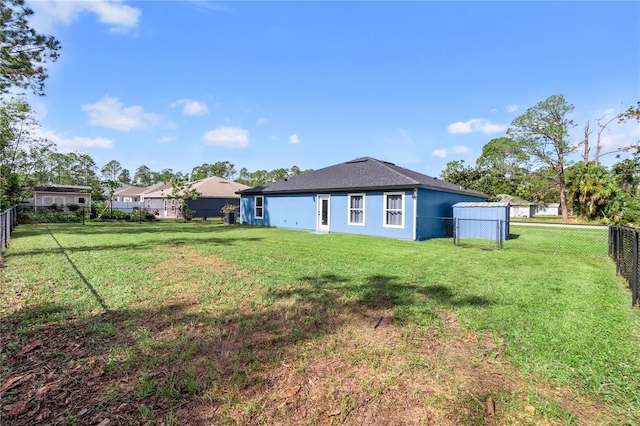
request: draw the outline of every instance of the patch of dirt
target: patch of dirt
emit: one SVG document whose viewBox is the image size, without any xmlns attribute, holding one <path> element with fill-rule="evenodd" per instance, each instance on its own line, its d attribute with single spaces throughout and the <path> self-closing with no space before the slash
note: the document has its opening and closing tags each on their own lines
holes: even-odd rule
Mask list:
<svg viewBox="0 0 640 426">
<path fill-rule="evenodd" d="M 25 321 L 38 317 L 47 307 L 33 306 L 0 319 L 0 339 L 2 375 L 0 379 L 0 424 L 20 426 L 65 423 L 92 425 L 177 423 L 187 425 L 209 425 L 213 423 L 288 425 L 292 424 L 359 425 L 562 424 L 563 419 L 549 419 L 531 410 L 527 396 L 531 389 L 560 404 L 562 408 L 586 424 L 598 424 L 613 419 L 595 403 L 578 398 L 569 390 L 528 384 L 502 355 L 502 341 L 466 330 L 451 312 L 442 312 L 439 325 L 431 328 L 396 323 L 391 307 L 377 309 L 344 301 L 341 292 L 291 283 L 290 288 L 273 293 L 274 303 L 257 309 L 243 303 L 233 314 L 222 314 L 199 304 L 196 278 L 207 284 L 206 277 L 220 273 L 244 277 L 247 273 L 218 256 L 205 256 L 187 247 L 174 247 L 170 259 L 155 266 L 162 279 L 172 280 L 182 289 L 155 307 L 138 307 L 25 327 Z"/>
</svg>

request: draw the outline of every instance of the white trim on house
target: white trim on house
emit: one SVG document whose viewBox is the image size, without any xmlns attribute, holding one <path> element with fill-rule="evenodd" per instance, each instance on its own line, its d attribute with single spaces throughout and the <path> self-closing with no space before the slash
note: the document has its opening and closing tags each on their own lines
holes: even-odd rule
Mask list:
<svg viewBox="0 0 640 426">
<path fill-rule="evenodd" d="M 331 219 L 331 194 L 318 194 L 317 199 L 317 219 L 316 230 L 323 232 L 330 232 L 331 226 L 330 227 Z M 326 224 L 322 224 L 322 210 L 323 200 L 326 200 L 327 204 L 326 219 Z"/>
<path fill-rule="evenodd" d="M 404 229 L 405 225 L 405 216 L 406 212 L 405 205 L 405 192 L 385 192 L 383 198 L 383 227 L 388 228 L 393 228 Z M 389 208 L 389 197 L 396 197 L 400 195 L 400 209 L 396 206 Z M 397 216 L 400 215 L 400 223 L 389 223 L 392 222 L 398 222 Z"/>
<path fill-rule="evenodd" d="M 264 217 L 264 196 L 255 196 L 254 209 L 254 217 L 257 219 L 263 219 Z M 258 205 L 258 200 L 260 200 L 260 205 Z M 260 214 L 257 213 L 260 211 Z"/>
<path fill-rule="evenodd" d="M 354 193 L 352 194 L 348 194 L 347 219 L 348 225 L 357 226 L 365 226 L 366 210 L 366 193 Z M 352 207 L 352 200 L 356 197 L 360 197 L 362 203 L 360 207 Z M 360 221 L 352 221 L 353 217 L 353 213 L 357 213 L 359 211 L 361 212 Z"/>
<path fill-rule="evenodd" d="M 417 206 L 418 190 L 414 188 L 412 197 L 413 201 L 413 233 L 412 237 L 414 241 L 417 239 Z"/>
</svg>

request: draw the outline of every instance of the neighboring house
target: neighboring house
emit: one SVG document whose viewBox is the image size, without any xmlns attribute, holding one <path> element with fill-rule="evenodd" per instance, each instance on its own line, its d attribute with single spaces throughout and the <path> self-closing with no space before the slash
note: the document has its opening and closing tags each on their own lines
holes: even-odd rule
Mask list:
<svg viewBox="0 0 640 426">
<path fill-rule="evenodd" d="M 560 203 L 547 203 L 536 206 L 535 211 L 535 215 L 546 216 L 556 216 L 561 215 L 560 207 Z"/>
<path fill-rule="evenodd" d="M 237 192 L 250 187 L 218 177 L 212 177 L 192 182 L 192 188 L 201 193 L 196 200 L 187 199 L 187 208 L 195 211 L 194 217 L 219 217 L 222 215 L 221 210 L 226 204 L 239 206 L 240 201 L 240 197 Z M 181 217 L 182 213 L 180 210 L 178 201 L 174 199 L 166 199 L 172 194 L 172 186 L 169 184 L 156 184 L 146 189 L 140 196 L 142 202 L 145 209 L 162 217 Z"/>
<path fill-rule="evenodd" d="M 515 218 L 530 218 L 534 217 L 535 213 L 535 204 L 527 202 L 510 202 L 510 217 Z"/>
<path fill-rule="evenodd" d="M 123 184 L 123 186 L 115 190 L 112 197 L 111 206 L 114 210 L 119 210 L 126 213 L 131 213 L 138 209 L 144 208 L 144 204 L 141 200 L 142 193 L 147 190 L 147 188 L 134 186 L 126 184 Z"/>
<path fill-rule="evenodd" d="M 140 187 L 124 184 L 122 187 L 114 191 L 112 201 L 121 202 L 139 202 L 142 194 L 148 189 L 144 187 Z"/>
<path fill-rule="evenodd" d="M 34 193 L 33 204 L 35 208 L 44 207 L 54 204 L 67 206 L 65 205 L 75 204 L 87 208 L 91 206 L 91 186 L 60 185 L 52 184 L 53 185 L 34 187 Z"/>
<path fill-rule="evenodd" d="M 175 201 L 166 200 L 165 197 L 169 196 L 172 192 L 171 185 L 166 183 L 158 183 L 146 188 L 140 195 L 140 200 L 143 204 L 143 208 L 149 212 L 162 216 L 170 216 L 177 217 L 177 207 Z"/>
<path fill-rule="evenodd" d="M 498 195 L 502 203 L 503 202 L 508 202 L 510 206 L 509 216 L 513 218 L 530 218 L 534 217 L 536 210 L 535 204 L 523 199 L 517 198 L 513 196 L 505 194 Z"/>
<path fill-rule="evenodd" d="M 450 236 L 452 206 L 459 202 L 485 201 L 487 195 L 370 157 L 364 157 L 271 183 L 240 191 L 241 223 L 322 232 L 333 232 L 368 235 L 413 240 Z"/>
<path fill-rule="evenodd" d="M 237 192 L 250 188 L 248 186 L 231 181 L 218 177 L 210 177 L 192 183 L 192 188 L 196 189 L 200 194 L 196 200 L 187 199 L 187 208 L 195 211 L 194 217 L 220 217 L 222 208 L 226 205 L 240 206 L 240 197 Z"/>
</svg>

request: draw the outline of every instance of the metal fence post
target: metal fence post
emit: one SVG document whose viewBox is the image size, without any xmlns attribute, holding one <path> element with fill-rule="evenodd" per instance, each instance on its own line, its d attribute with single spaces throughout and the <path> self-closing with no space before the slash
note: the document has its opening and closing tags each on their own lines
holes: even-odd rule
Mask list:
<svg viewBox="0 0 640 426">
<path fill-rule="evenodd" d="M 456 245 L 458 244 L 457 237 L 458 239 L 458 234 L 459 218 L 454 218 L 453 231 L 453 239 L 454 245 Z"/>
<path fill-rule="evenodd" d="M 638 299 L 638 279 L 639 257 L 639 249 L 638 245 L 640 244 L 640 231 L 636 229 L 634 232 L 633 245 L 633 266 L 632 281 L 631 285 L 632 289 L 632 306 L 636 306 Z"/>
</svg>

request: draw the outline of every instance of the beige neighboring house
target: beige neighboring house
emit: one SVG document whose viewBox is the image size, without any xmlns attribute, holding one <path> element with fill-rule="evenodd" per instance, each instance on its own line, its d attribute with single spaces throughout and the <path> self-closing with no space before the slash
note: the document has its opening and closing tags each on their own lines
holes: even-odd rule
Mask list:
<svg viewBox="0 0 640 426">
<path fill-rule="evenodd" d="M 40 186 L 34 188 L 34 198 L 33 203 L 36 208 L 49 206 L 53 204 L 62 205 L 67 206 L 65 205 L 75 204 L 87 208 L 91 206 L 91 201 L 90 186 L 61 185 L 53 184 L 48 186 Z"/>
<path fill-rule="evenodd" d="M 113 193 L 112 201 L 119 202 L 140 202 L 141 194 L 145 192 L 148 188 L 126 185 L 124 187 L 117 190 Z"/>
<path fill-rule="evenodd" d="M 200 194 L 196 200 L 187 200 L 187 208 L 195 211 L 194 217 L 219 217 L 222 215 L 221 210 L 225 205 L 234 205 L 239 207 L 240 196 L 235 192 L 246 189 L 250 187 L 215 176 L 203 179 L 191 183 L 193 188 L 199 192 Z M 172 188 L 170 184 L 158 184 L 148 188 L 145 192 L 141 194 L 141 200 L 146 210 L 152 213 L 156 213 L 161 217 L 181 217 L 182 213 L 179 208 L 177 200 L 165 199 L 172 193 Z"/>
<path fill-rule="evenodd" d="M 147 211 L 164 217 L 177 217 L 176 211 L 178 210 L 174 199 L 173 208 L 171 208 L 171 201 L 164 198 L 171 194 L 171 185 L 166 183 L 158 183 L 144 189 L 140 194 L 140 200 L 143 204 L 143 208 Z M 170 211 L 174 214 L 169 214 Z"/>
</svg>

